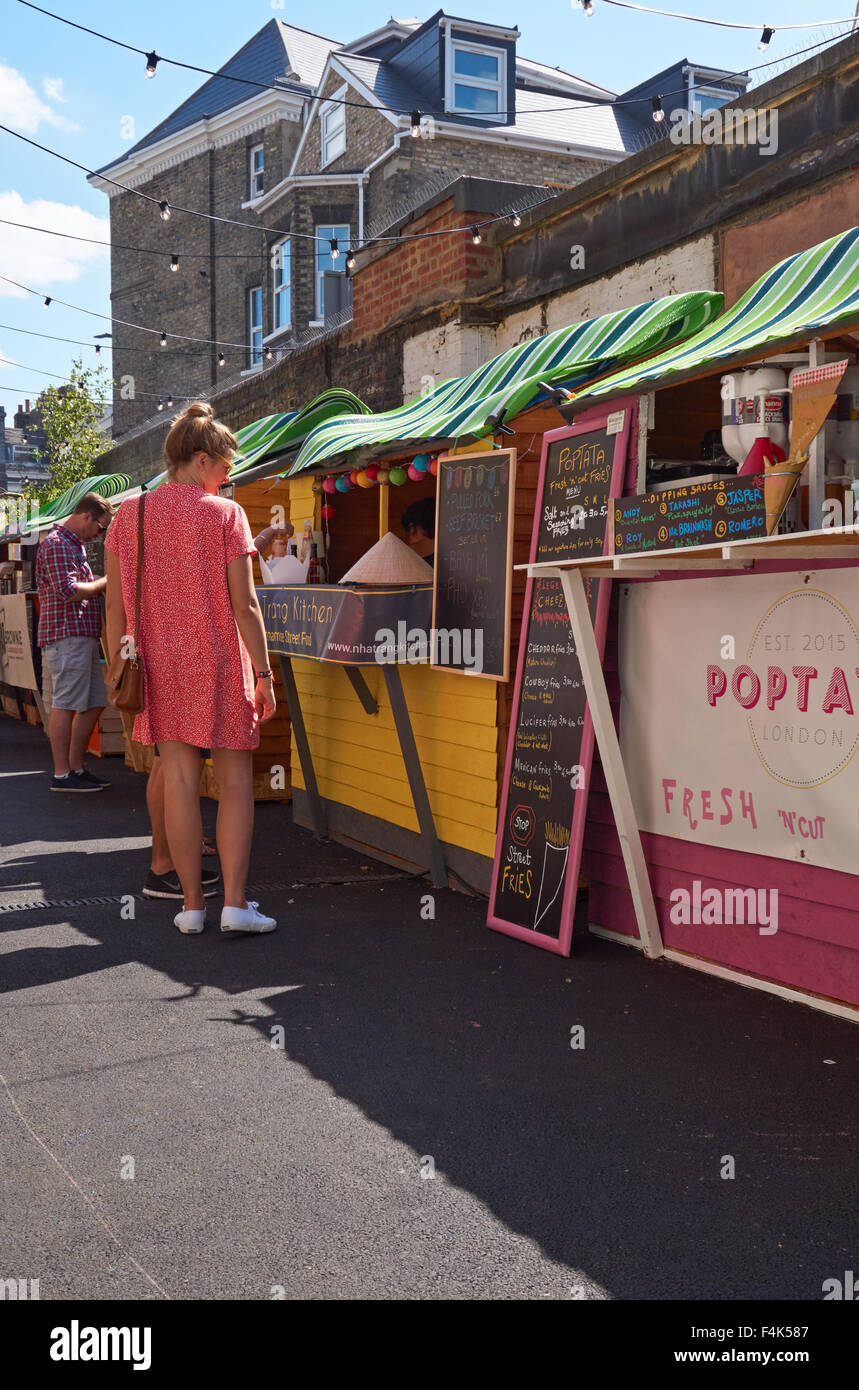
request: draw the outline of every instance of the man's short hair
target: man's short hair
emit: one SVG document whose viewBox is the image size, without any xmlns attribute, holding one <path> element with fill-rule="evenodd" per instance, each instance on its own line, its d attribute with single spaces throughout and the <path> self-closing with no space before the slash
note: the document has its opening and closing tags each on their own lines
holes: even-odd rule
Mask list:
<svg viewBox="0 0 859 1390">
<path fill-rule="evenodd" d="M 406 508 L 401 517 L 401 527 L 407 532 L 411 526 L 423 529 L 428 537 L 433 538 L 435 534 L 435 516 L 436 508 L 435 499 L 431 497 L 425 497 L 415 501 Z"/>
<path fill-rule="evenodd" d="M 87 514 L 99 520 L 106 516 L 113 516 L 113 509 L 111 503 L 101 495 L 95 492 L 88 492 L 83 495 L 74 509 L 73 515 Z"/>
</svg>

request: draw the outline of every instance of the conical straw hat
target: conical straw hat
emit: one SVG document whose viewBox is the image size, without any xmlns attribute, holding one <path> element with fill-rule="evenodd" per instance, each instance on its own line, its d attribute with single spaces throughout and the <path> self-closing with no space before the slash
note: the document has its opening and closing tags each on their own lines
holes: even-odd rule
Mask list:
<svg viewBox="0 0 859 1390">
<path fill-rule="evenodd" d="M 357 583 L 371 585 L 407 585 L 431 582 L 433 577 L 433 569 L 407 545 L 392 533 L 388 532 L 361 557 L 341 579 L 339 583 Z"/>
</svg>

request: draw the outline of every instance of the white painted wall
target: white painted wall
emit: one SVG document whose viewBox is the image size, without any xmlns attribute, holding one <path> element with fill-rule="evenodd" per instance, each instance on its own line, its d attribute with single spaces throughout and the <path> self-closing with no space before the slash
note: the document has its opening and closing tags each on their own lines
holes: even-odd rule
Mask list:
<svg viewBox="0 0 859 1390">
<path fill-rule="evenodd" d="M 426 394 L 446 380 L 467 375 L 496 355 L 495 330 L 491 327 L 465 325 L 452 321 L 445 325 L 422 332 L 407 340 L 403 348 L 403 402 L 407 403 L 422 394 Z"/>
</svg>

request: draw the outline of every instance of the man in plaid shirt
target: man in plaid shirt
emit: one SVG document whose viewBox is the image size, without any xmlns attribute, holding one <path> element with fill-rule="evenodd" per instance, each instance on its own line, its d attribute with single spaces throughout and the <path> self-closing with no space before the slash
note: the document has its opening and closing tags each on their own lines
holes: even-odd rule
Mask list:
<svg viewBox="0 0 859 1390">
<path fill-rule="evenodd" d="M 95 579 L 86 557 L 85 544 L 105 532 L 113 514 L 109 503 L 98 494 L 89 492 L 81 498 L 73 514 L 63 524 L 57 524 L 40 544 L 35 571 L 40 603 L 38 642 L 52 681 L 52 710 L 48 728 L 54 763 L 51 791 L 96 792 L 110 784 L 83 768 L 85 750 L 107 698 L 100 667 L 101 604 L 99 598 L 106 585 L 106 578 Z"/>
</svg>

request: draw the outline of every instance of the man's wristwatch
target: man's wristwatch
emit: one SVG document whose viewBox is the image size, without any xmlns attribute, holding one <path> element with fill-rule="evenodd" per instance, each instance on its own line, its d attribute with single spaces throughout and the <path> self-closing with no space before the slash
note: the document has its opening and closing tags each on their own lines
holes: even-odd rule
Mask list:
<svg viewBox="0 0 859 1390">
<path fill-rule="evenodd" d="M 264 678 L 272 677 L 273 673 L 271 668 L 261 671 L 257 672 L 256 676 L 258 680 Z"/>
</svg>

